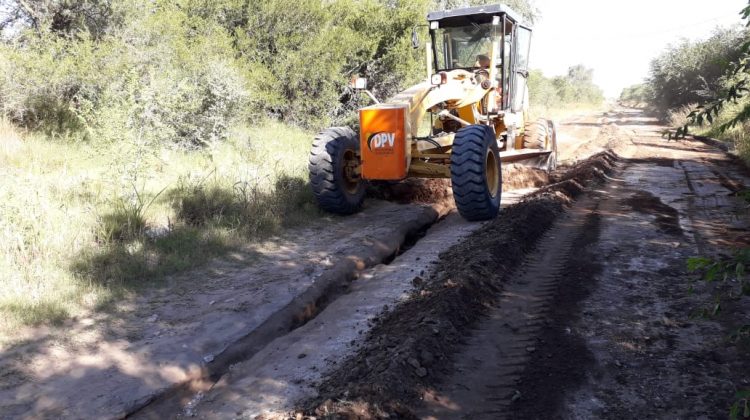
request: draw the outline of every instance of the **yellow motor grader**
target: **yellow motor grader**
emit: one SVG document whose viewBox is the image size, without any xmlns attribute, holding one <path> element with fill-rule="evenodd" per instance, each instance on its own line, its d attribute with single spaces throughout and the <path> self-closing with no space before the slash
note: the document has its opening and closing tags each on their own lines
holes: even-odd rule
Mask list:
<svg viewBox="0 0 750 420">
<path fill-rule="evenodd" d="M 356 79 L 355 86 L 369 95 L 377 104 L 359 109 L 359 134 L 347 126 L 325 129 L 314 138 L 309 163 L 310 181 L 319 205 L 325 210 L 340 214 L 350 214 L 359 210 L 363 203 L 367 181 L 397 181 L 410 177 L 451 178 L 454 199 L 460 214 L 468 220 L 486 220 L 496 217 L 499 211 L 502 185 L 501 162 L 522 162 L 552 171 L 556 164 L 556 127 L 548 120 L 527 121 L 528 101 L 527 77 L 531 29 L 523 24 L 516 13 L 505 5 L 489 5 L 428 13 L 429 40 L 426 44 L 427 79 L 381 104 L 366 88 L 366 79 Z M 416 48 L 420 46 L 415 32 L 412 37 Z"/>
</svg>

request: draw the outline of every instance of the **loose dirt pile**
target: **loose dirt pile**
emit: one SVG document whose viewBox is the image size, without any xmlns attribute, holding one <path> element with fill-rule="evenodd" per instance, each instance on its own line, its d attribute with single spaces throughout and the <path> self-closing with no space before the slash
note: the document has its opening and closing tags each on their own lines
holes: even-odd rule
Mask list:
<svg viewBox="0 0 750 420">
<path fill-rule="evenodd" d="M 582 161 L 593 155 L 609 150 L 613 150 L 621 156 L 631 156 L 637 148 L 635 141 L 635 133 L 629 125 L 620 125 L 628 122 L 636 124 L 640 127 L 643 122 L 622 113 L 603 113 L 601 118 L 594 115 L 586 117 L 584 121 L 573 121 L 562 124 L 562 128 L 558 139 L 559 145 L 558 161 L 562 164 L 574 164 Z"/>
<path fill-rule="evenodd" d="M 617 157 L 609 153 L 602 153 L 555 177 L 559 182 L 538 192 L 517 205 L 504 209 L 499 217 L 469 238 L 440 256 L 442 261 L 428 274 L 422 273 L 413 279 L 415 290 L 409 299 L 377 321 L 362 348 L 356 356 L 344 362 L 320 387 L 320 397 L 303 405 L 308 414 L 318 416 L 334 415 L 343 418 L 381 418 L 393 415 L 403 418 L 415 418 L 411 409 L 438 374 L 450 371 L 453 362 L 451 357 L 475 324 L 489 311 L 503 287 L 504 279 L 522 260 L 523 255 L 534 247 L 537 240 L 553 223 L 555 218 L 582 189 L 583 185 L 602 178 L 614 165 Z"/>
<path fill-rule="evenodd" d="M 443 203 L 454 206 L 450 179 L 431 179 L 409 178 L 400 182 L 373 182 L 367 190 L 370 197 L 392 201 L 404 204 L 409 203 Z M 517 164 L 507 164 L 502 166 L 502 191 L 530 188 L 538 188 L 549 184 L 550 178 L 548 172 L 536 168 Z"/>
<path fill-rule="evenodd" d="M 504 164 L 502 168 L 503 191 L 531 188 L 538 188 L 549 184 L 550 180 L 550 176 L 546 171 L 531 167 L 518 164 Z"/>
<path fill-rule="evenodd" d="M 450 203 L 452 206 L 452 193 L 451 184 L 449 179 L 433 179 L 409 178 L 403 181 L 397 182 L 380 181 L 371 183 L 366 194 L 371 197 L 404 204 L 409 203 Z"/>
<path fill-rule="evenodd" d="M 594 155 L 563 171 L 559 171 L 550 178 L 553 183 L 549 188 L 555 189 L 555 183 L 560 183 L 568 181 L 574 181 L 580 184 L 586 184 L 594 180 L 605 181 L 607 172 L 610 173 L 619 157 L 611 151 L 604 151 Z"/>
</svg>

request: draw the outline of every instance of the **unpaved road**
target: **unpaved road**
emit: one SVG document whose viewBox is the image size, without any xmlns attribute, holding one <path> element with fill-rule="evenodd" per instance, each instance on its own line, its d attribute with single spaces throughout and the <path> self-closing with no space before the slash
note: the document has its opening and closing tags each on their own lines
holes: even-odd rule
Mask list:
<svg viewBox="0 0 750 420">
<path fill-rule="evenodd" d="M 505 184 L 504 209 L 496 222 L 468 224 L 451 211 L 450 201 L 436 185 L 429 204 L 370 201 L 364 212 L 349 218 L 331 218 L 242 252 L 231 261 L 218 261 L 204 270 L 175 278 L 161 290 L 122 304 L 114 313 L 70 321 L 63 330 L 25 332 L 27 340 L 0 352 L 0 418 L 170 418 L 192 416 L 203 418 L 276 418 L 337 415 L 346 418 L 724 418 L 732 394 L 750 375 L 746 346 L 723 344 L 729 329 L 748 320 L 748 301 L 738 301 L 716 321 L 692 320 L 689 312 L 706 300 L 707 289 L 688 295 L 684 259 L 695 254 L 710 255 L 747 242 L 747 205 L 732 193 L 750 182 L 746 170 L 723 154 L 697 141 L 666 142 L 657 134 L 662 128 L 636 110 L 617 109 L 609 113 L 577 117 L 561 123 L 560 158 L 570 167 L 555 174 L 556 185 L 537 189 L 549 180 L 527 170 Z M 403 198 L 403 191 L 379 191 L 390 198 Z M 613 149 L 620 157 L 601 153 Z"/>
<path fill-rule="evenodd" d="M 584 117 L 564 123 L 563 158 L 571 162 L 601 150 L 613 149 L 621 158 L 599 160 L 560 177 L 595 174 L 601 182 L 592 184 L 564 214 L 554 209 L 554 204 L 569 198 L 570 186 L 555 188 L 554 195 L 541 195 L 506 211 L 500 219 L 441 256 L 440 266 L 412 298 L 379 322 L 356 357 L 348 360 L 319 386 L 320 395 L 300 405 L 301 412 L 322 417 L 332 412 L 345 418 L 499 419 L 504 418 L 572 419 L 727 418 L 736 391 L 750 387 L 750 362 L 748 342 L 730 343 L 727 338 L 738 326 L 750 323 L 749 298 L 727 302 L 719 316 L 710 320 L 691 317 L 698 308 L 712 304 L 711 288 L 699 283 L 689 292 L 694 277 L 686 273 L 686 258 L 696 255 L 715 255 L 748 244 L 748 204 L 734 194 L 749 184 L 748 170 L 724 154 L 697 141 L 666 142 L 659 134 L 663 128 L 637 111 L 620 109 L 603 115 Z M 585 135 L 589 141 L 574 143 L 572 135 Z M 544 223 L 556 215 L 555 222 L 547 227 Z M 531 248 L 520 255 L 511 250 Z"/>
</svg>

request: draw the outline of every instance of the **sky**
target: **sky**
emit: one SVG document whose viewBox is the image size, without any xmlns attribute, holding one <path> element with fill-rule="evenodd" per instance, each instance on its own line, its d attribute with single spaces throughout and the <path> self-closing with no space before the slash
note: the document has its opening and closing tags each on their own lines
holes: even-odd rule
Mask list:
<svg viewBox="0 0 750 420">
<path fill-rule="evenodd" d="M 738 12 L 748 4 L 747 0 L 633 0 L 623 1 L 601 0 L 537 0 L 533 2 L 541 12 L 541 18 L 534 24 L 530 63 L 530 67 L 541 69 L 546 76 L 564 75 L 570 66 L 581 64 L 594 69 L 594 82 L 603 88 L 607 97 L 618 97 L 623 88 L 640 82 L 647 76 L 650 61 L 657 56 L 670 44 L 677 44 L 682 39 L 706 39 L 718 25 L 725 27 L 742 23 Z"/>
</svg>

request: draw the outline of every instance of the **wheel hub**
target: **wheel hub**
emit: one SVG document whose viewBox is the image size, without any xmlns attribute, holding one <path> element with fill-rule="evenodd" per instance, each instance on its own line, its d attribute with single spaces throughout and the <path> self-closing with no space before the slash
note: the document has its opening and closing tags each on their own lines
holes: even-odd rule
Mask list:
<svg viewBox="0 0 750 420">
<path fill-rule="evenodd" d="M 487 152 L 485 166 L 485 178 L 487 181 L 488 190 L 493 198 L 497 196 L 498 192 L 500 179 L 499 174 L 500 169 L 499 168 L 498 159 L 495 153 L 490 149 Z"/>
<path fill-rule="evenodd" d="M 344 163 L 343 168 L 343 179 L 346 190 L 350 193 L 355 193 L 359 187 L 360 179 L 360 160 L 355 151 L 351 149 L 347 149 L 344 153 L 343 159 Z"/>
</svg>

